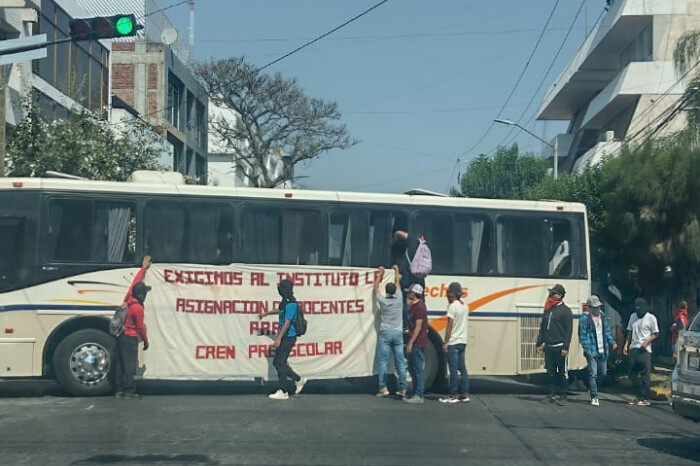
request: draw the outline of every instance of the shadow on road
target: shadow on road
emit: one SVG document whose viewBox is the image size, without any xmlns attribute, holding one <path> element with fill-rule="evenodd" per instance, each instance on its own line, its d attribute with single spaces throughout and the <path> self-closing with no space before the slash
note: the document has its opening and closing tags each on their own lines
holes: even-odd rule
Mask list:
<svg viewBox="0 0 700 466">
<path fill-rule="evenodd" d="M 700 463 L 700 437 L 671 437 L 669 438 L 648 438 L 638 439 L 637 443 L 641 446 L 655 450 L 663 453 L 690 460 L 695 461 Z"/>
<path fill-rule="evenodd" d="M 173 455 L 164 455 L 153 454 L 149 455 L 140 455 L 136 456 L 120 455 L 99 455 L 73 462 L 73 465 L 115 464 L 165 464 L 200 465 L 216 465 L 220 463 L 211 460 L 208 456 L 204 455 L 191 454 Z"/>
</svg>

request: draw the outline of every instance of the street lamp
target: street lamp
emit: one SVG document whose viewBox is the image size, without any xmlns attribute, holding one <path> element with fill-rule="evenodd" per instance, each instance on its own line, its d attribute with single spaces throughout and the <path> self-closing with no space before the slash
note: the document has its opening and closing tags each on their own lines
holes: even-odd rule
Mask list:
<svg viewBox="0 0 700 466">
<path fill-rule="evenodd" d="M 519 128 L 550 147 L 554 150 L 553 171 L 553 175 L 554 179 L 558 179 L 558 138 L 555 138 L 554 144 L 551 144 L 522 126 L 519 124 L 510 120 L 504 119 L 493 119 L 494 122 L 510 126 L 515 126 Z"/>
</svg>

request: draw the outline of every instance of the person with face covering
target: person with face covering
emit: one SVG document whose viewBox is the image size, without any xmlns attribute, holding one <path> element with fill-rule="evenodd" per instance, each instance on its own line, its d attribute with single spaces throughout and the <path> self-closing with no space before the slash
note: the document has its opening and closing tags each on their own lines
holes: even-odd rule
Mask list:
<svg viewBox="0 0 700 466">
<path fill-rule="evenodd" d="M 681 342 L 681 337 L 683 333 L 687 328 L 689 324 L 688 311 L 688 303 L 685 301 L 681 301 L 673 313 L 673 322 L 671 326 L 671 340 L 673 351 L 673 357 L 675 362 L 678 358 L 678 354 L 680 349 L 679 346 Z"/>
<path fill-rule="evenodd" d="M 579 338 L 583 351 L 588 363 L 589 381 L 589 387 L 592 406 L 599 406 L 598 391 L 597 381 L 605 378 L 607 371 L 607 360 L 609 353 L 608 348 L 617 349 L 617 345 L 606 320 L 605 315 L 601 310 L 602 304 L 601 300 L 597 296 L 593 295 L 587 301 L 588 310 L 582 314 L 579 323 Z"/>
<path fill-rule="evenodd" d="M 142 281 L 151 263 L 151 258 L 147 255 L 143 260 L 141 268 L 135 277 L 129 290 L 124 300 L 128 306 L 124 322 L 124 333 L 117 338 L 117 349 L 119 357 L 117 358 L 115 382 L 116 388 L 115 397 L 130 400 L 142 399 L 140 395 L 136 392 L 134 378 L 138 364 L 138 337 L 143 341 L 143 351 L 149 350 L 149 342 L 144 320 L 144 305 L 147 293 L 152 289 Z"/>
<path fill-rule="evenodd" d="M 628 332 L 623 350 L 623 355 L 629 355 L 629 376 L 633 383 L 636 393 L 636 398 L 628 403 L 640 406 L 649 406 L 651 374 L 651 355 L 652 351 L 651 342 L 659 336 L 659 330 L 656 317 L 649 312 L 649 306 L 646 300 L 638 297 L 634 302 L 634 312 L 630 317 L 627 328 Z"/>
<path fill-rule="evenodd" d="M 278 292 L 282 298 L 279 307 L 279 332 L 273 344 L 275 351 L 273 365 L 277 371 L 280 388 L 275 392 L 269 395 L 269 399 L 282 400 L 288 400 L 291 394 L 300 394 L 307 380 L 299 375 L 289 366 L 288 359 L 297 339 L 297 333 L 294 324 L 298 310 L 298 304 L 293 294 L 293 283 L 289 280 L 282 280 L 278 286 Z M 259 315 L 259 320 L 276 312 L 275 311 Z M 291 383 L 288 378 L 292 379 Z"/>
<path fill-rule="evenodd" d="M 545 304 L 544 311 L 536 344 L 538 353 L 544 352 L 546 369 L 549 380 L 549 392 L 546 398 L 541 401 L 545 403 L 556 403 L 561 406 L 568 405 L 567 397 L 568 385 L 568 363 L 567 358 L 572 335 L 573 318 L 572 311 L 562 302 L 565 295 L 565 288 L 559 283 L 550 289 L 548 298 Z M 559 398 L 555 397 L 558 390 Z"/>
</svg>

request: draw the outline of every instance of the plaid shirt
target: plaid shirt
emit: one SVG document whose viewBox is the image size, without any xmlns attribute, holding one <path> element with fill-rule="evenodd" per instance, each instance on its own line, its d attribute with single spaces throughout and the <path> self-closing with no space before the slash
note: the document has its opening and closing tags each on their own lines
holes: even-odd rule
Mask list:
<svg viewBox="0 0 700 466">
<path fill-rule="evenodd" d="M 579 339 L 585 355 L 587 354 L 594 356 L 599 355 L 597 337 L 594 322 L 589 312 L 586 312 L 581 315 L 579 322 Z M 605 341 L 603 345 L 605 358 L 607 358 L 609 351 L 609 346 L 615 344 L 616 342 L 605 319 L 605 314 L 601 311 L 600 315 L 603 328 L 603 337 Z"/>
</svg>

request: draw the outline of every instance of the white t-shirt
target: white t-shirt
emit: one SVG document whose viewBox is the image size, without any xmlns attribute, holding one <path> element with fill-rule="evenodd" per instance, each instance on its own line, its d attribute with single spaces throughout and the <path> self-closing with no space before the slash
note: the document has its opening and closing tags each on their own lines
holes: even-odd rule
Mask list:
<svg viewBox="0 0 700 466">
<path fill-rule="evenodd" d="M 469 310 L 468 305 L 462 303 L 458 300 L 454 300 L 448 307 L 447 312 L 447 316 L 453 320 L 453 325 L 448 345 L 467 344 L 468 336 L 468 322 Z"/>
<path fill-rule="evenodd" d="M 630 349 L 641 348 L 642 342 L 648 338 L 654 333 L 659 333 L 659 330 L 657 320 L 655 316 L 648 311 L 641 320 L 634 312 L 630 317 L 627 330 L 632 332 L 631 335 L 631 342 L 629 346 Z M 652 352 L 651 343 L 645 349 L 650 353 Z"/>
<path fill-rule="evenodd" d="M 605 350 L 604 346 L 606 343 L 604 339 L 603 324 L 602 316 L 598 315 L 598 316 L 591 315 L 595 327 L 596 333 L 597 348 L 599 354 L 604 354 Z"/>
</svg>

